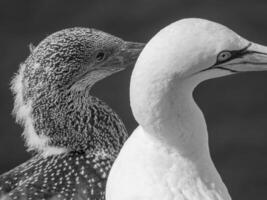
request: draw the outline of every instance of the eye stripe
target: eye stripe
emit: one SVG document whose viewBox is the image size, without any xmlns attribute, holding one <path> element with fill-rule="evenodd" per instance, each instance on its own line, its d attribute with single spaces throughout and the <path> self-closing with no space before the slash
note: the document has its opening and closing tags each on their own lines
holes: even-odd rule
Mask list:
<svg viewBox="0 0 267 200">
<path fill-rule="evenodd" d="M 218 56 L 217 58 L 217 60 L 215 64 L 213 65 L 221 64 L 229 61 L 233 59 L 240 58 L 241 58 L 245 55 L 250 53 L 250 52 L 246 50 L 253 44 L 249 43 L 247 46 L 242 49 L 238 50 L 225 50 L 221 51 L 218 55 L 219 56 L 220 54 L 224 52 L 228 52 L 231 53 L 231 57 L 228 57 L 230 58 L 222 61 L 218 60 Z"/>
<path fill-rule="evenodd" d="M 253 43 L 249 43 L 247 46 L 239 50 L 233 50 L 229 51 L 225 50 L 222 51 L 218 54 L 216 63 L 209 67 L 198 72 L 198 73 L 206 71 L 212 69 L 217 68 L 227 70 L 233 72 L 235 71 L 233 70 L 231 70 L 227 68 L 217 67 L 217 65 L 228 62 L 229 61 L 236 58 L 240 58 L 244 56 L 245 55 L 253 53 L 254 53 L 256 52 L 248 51 L 247 50 L 252 44 Z M 231 53 L 231 57 L 228 57 L 230 58 L 222 61 L 220 61 L 218 60 L 218 56 L 223 52 L 229 52 Z"/>
</svg>

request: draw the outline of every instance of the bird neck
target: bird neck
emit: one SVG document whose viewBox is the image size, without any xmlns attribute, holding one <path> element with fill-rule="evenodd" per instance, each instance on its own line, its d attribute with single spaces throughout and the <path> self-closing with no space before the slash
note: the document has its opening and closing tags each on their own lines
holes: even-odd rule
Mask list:
<svg viewBox="0 0 267 200">
<path fill-rule="evenodd" d="M 179 76 L 171 75 L 166 75 L 165 77 L 153 79 L 153 76 L 149 76 L 142 81 L 142 77 L 137 80 L 132 80 L 131 87 L 131 106 L 135 117 L 139 124 L 149 133 L 159 140 L 169 145 L 174 146 L 182 153 L 187 154 L 193 154 L 208 153 L 208 135 L 204 116 L 192 97 L 192 93 L 196 85 L 192 80 L 181 80 Z"/>
<path fill-rule="evenodd" d="M 196 179 L 185 174 L 184 177 L 190 177 L 187 181 L 195 180 L 199 180 L 208 188 L 220 196 L 218 199 L 230 199 L 227 189 L 221 179 L 211 159 L 208 144 L 208 135 L 205 120 L 201 111 L 193 99 L 192 92 L 198 83 L 190 79 L 184 80 L 180 79 L 178 75 L 172 75 L 159 78 L 153 75 L 140 77 L 136 79 L 134 74 L 131 84 L 131 104 L 134 115 L 136 119 L 144 130 L 144 132 L 155 144 L 159 144 L 162 148 L 172 152 L 174 151 L 179 158 L 173 162 L 178 162 L 176 166 L 184 166 L 188 162 L 192 163 L 193 167 L 185 169 L 187 174 L 190 170 L 190 174 L 198 174 Z M 181 168 L 179 173 L 183 174 L 185 171 Z"/>
<path fill-rule="evenodd" d="M 102 101 L 97 98 L 90 95 L 88 91 L 81 91 L 77 92 L 67 92 L 55 94 L 56 93 L 48 94 L 43 98 L 37 99 L 33 102 L 32 107 L 33 126 L 39 140 L 41 140 L 41 136 L 48 138 L 48 142 L 44 143 L 40 142 L 36 145 L 32 145 L 36 150 L 36 148 L 44 152 L 43 154 L 50 155 L 56 152 L 61 153 L 60 149 L 67 150 L 62 152 L 75 151 L 85 151 L 98 154 L 100 153 L 109 156 L 113 156 L 117 154 L 123 143 L 126 139 L 127 133 L 123 123 L 113 110 Z M 47 152 L 52 146 L 52 151 L 48 153 Z"/>
</svg>

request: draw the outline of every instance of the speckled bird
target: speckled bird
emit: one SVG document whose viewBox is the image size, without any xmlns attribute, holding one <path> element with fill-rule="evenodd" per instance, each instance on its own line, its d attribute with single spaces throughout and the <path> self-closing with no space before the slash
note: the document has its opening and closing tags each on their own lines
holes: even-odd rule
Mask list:
<svg viewBox="0 0 267 200">
<path fill-rule="evenodd" d="M 90 95 L 90 89 L 98 81 L 129 66 L 133 65 L 144 45 L 140 43 L 126 42 L 119 38 L 96 29 L 82 28 L 71 28 L 54 33 L 46 38 L 36 47 L 31 46 L 31 54 L 20 67 L 12 82 L 12 90 L 15 97 L 14 114 L 17 120 L 24 128 L 23 136 L 29 151 L 35 152 L 35 156 L 23 164 L 0 176 L 0 199 L 25 199 L 32 200 L 51 199 L 100 200 L 104 199 L 106 179 L 112 164 L 128 135 L 125 126 L 117 114 L 101 100 Z"/>
</svg>

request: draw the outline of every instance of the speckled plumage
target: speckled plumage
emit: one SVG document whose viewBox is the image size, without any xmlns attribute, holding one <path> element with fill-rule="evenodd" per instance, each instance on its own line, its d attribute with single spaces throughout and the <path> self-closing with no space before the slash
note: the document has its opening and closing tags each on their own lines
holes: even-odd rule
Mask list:
<svg viewBox="0 0 267 200">
<path fill-rule="evenodd" d="M 37 47 L 31 47 L 31 54 L 21 66 L 12 83 L 12 90 L 15 96 L 15 102 L 14 113 L 18 122 L 24 126 L 23 134 L 28 148 L 36 154 L 33 158 L 14 169 L 0 176 L 0 199 L 92 199 L 100 200 L 104 198 L 106 179 L 111 166 L 128 135 L 124 124 L 116 113 L 102 101 L 95 97 L 91 96 L 89 92 L 92 86 L 98 81 L 133 64 L 144 44 L 126 42 L 119 38 L 94 29 L 82 28 L 70 28 L 55 33 L 45 38 Z"/>
<path fill-rule="evenodd" d="M 120 51 L 125 42 L 118 38 L 97 30 L 82 28 L 73 28 L 57 32 L 51 35 L 41 42 L 32 52 L 24 64 L 22 64 L 19 72 L 13 82 L 13 88 L 16 98 L 14 113 L 16 114 L 17 118 L 25 127 L 24 137 L 30 150 L 36 150 L 40 152 L 47 146 L 60 147 L 68 149 L 75 149 L 80 147 L 76 144 L 87 141 L 94 136 L 89 134 L 94 127 L 87 121 L 93 113 L 93 107 L 89 105 L 91 103 L 97 107 L 99 102 L 99 112 L 112 114 L 113 111 L 95 98 L 95 100 L 88 98 L 90 87 L 97 81 L 117 71 L 123 70 L 118 66 L 122 65 L 119 58 L 107 60 L 110 57 L 117 57 L 113 54 Z M 121 122 L 115 114 L 111 122 L 119 124 L 121 137 L 125 137 Z M 106 53 L 106 57 L 101 64 L 96 58 L 97 54 L 102 51 Z M 39 137 L 37 144 L 31 141 L 30 134 Z M 26 124 L 29 124 L 33 126 L 31 130 Z M 99 121 L 97 118 L 93 120 Z"/>
<path fill-rule="evenodd" d="M 99 200 L 104 199 L 104 191 L 107 175 L 112 164 L 111 158 L 100 155 L 94 155 L 84 152 L 73 152 L 66 155 L 63 154 L 55 156 L 50 156 L 45 158 L 37 155 L 27 162 L 8 172 L 2 175 L 0 182 L 1 187 L 0 187 L 2 195 L 7 194 L 10 199 L 41 199 L 82 199 Z"/>
</svg>

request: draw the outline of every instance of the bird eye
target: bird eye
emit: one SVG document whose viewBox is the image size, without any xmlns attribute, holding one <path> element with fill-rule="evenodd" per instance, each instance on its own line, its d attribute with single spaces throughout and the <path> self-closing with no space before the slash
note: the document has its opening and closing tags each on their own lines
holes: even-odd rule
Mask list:
<svg viewBox="0 0 267 200">
<path fill-rule="evenodd" d="M 101 51 L 96 54 L 96 58 L 97 62 L 103 61 L 105 58 L 105 53 L 102 51 Z"/>
<path fill-rule="evenodd" d="M 221 62 L 225 61 L 231 58 L 232 55 L 231 52 L 227 51 L 224 51 L 220 53 L 219 54 L 217 58 L 218 61 Z"/>
</svg>

